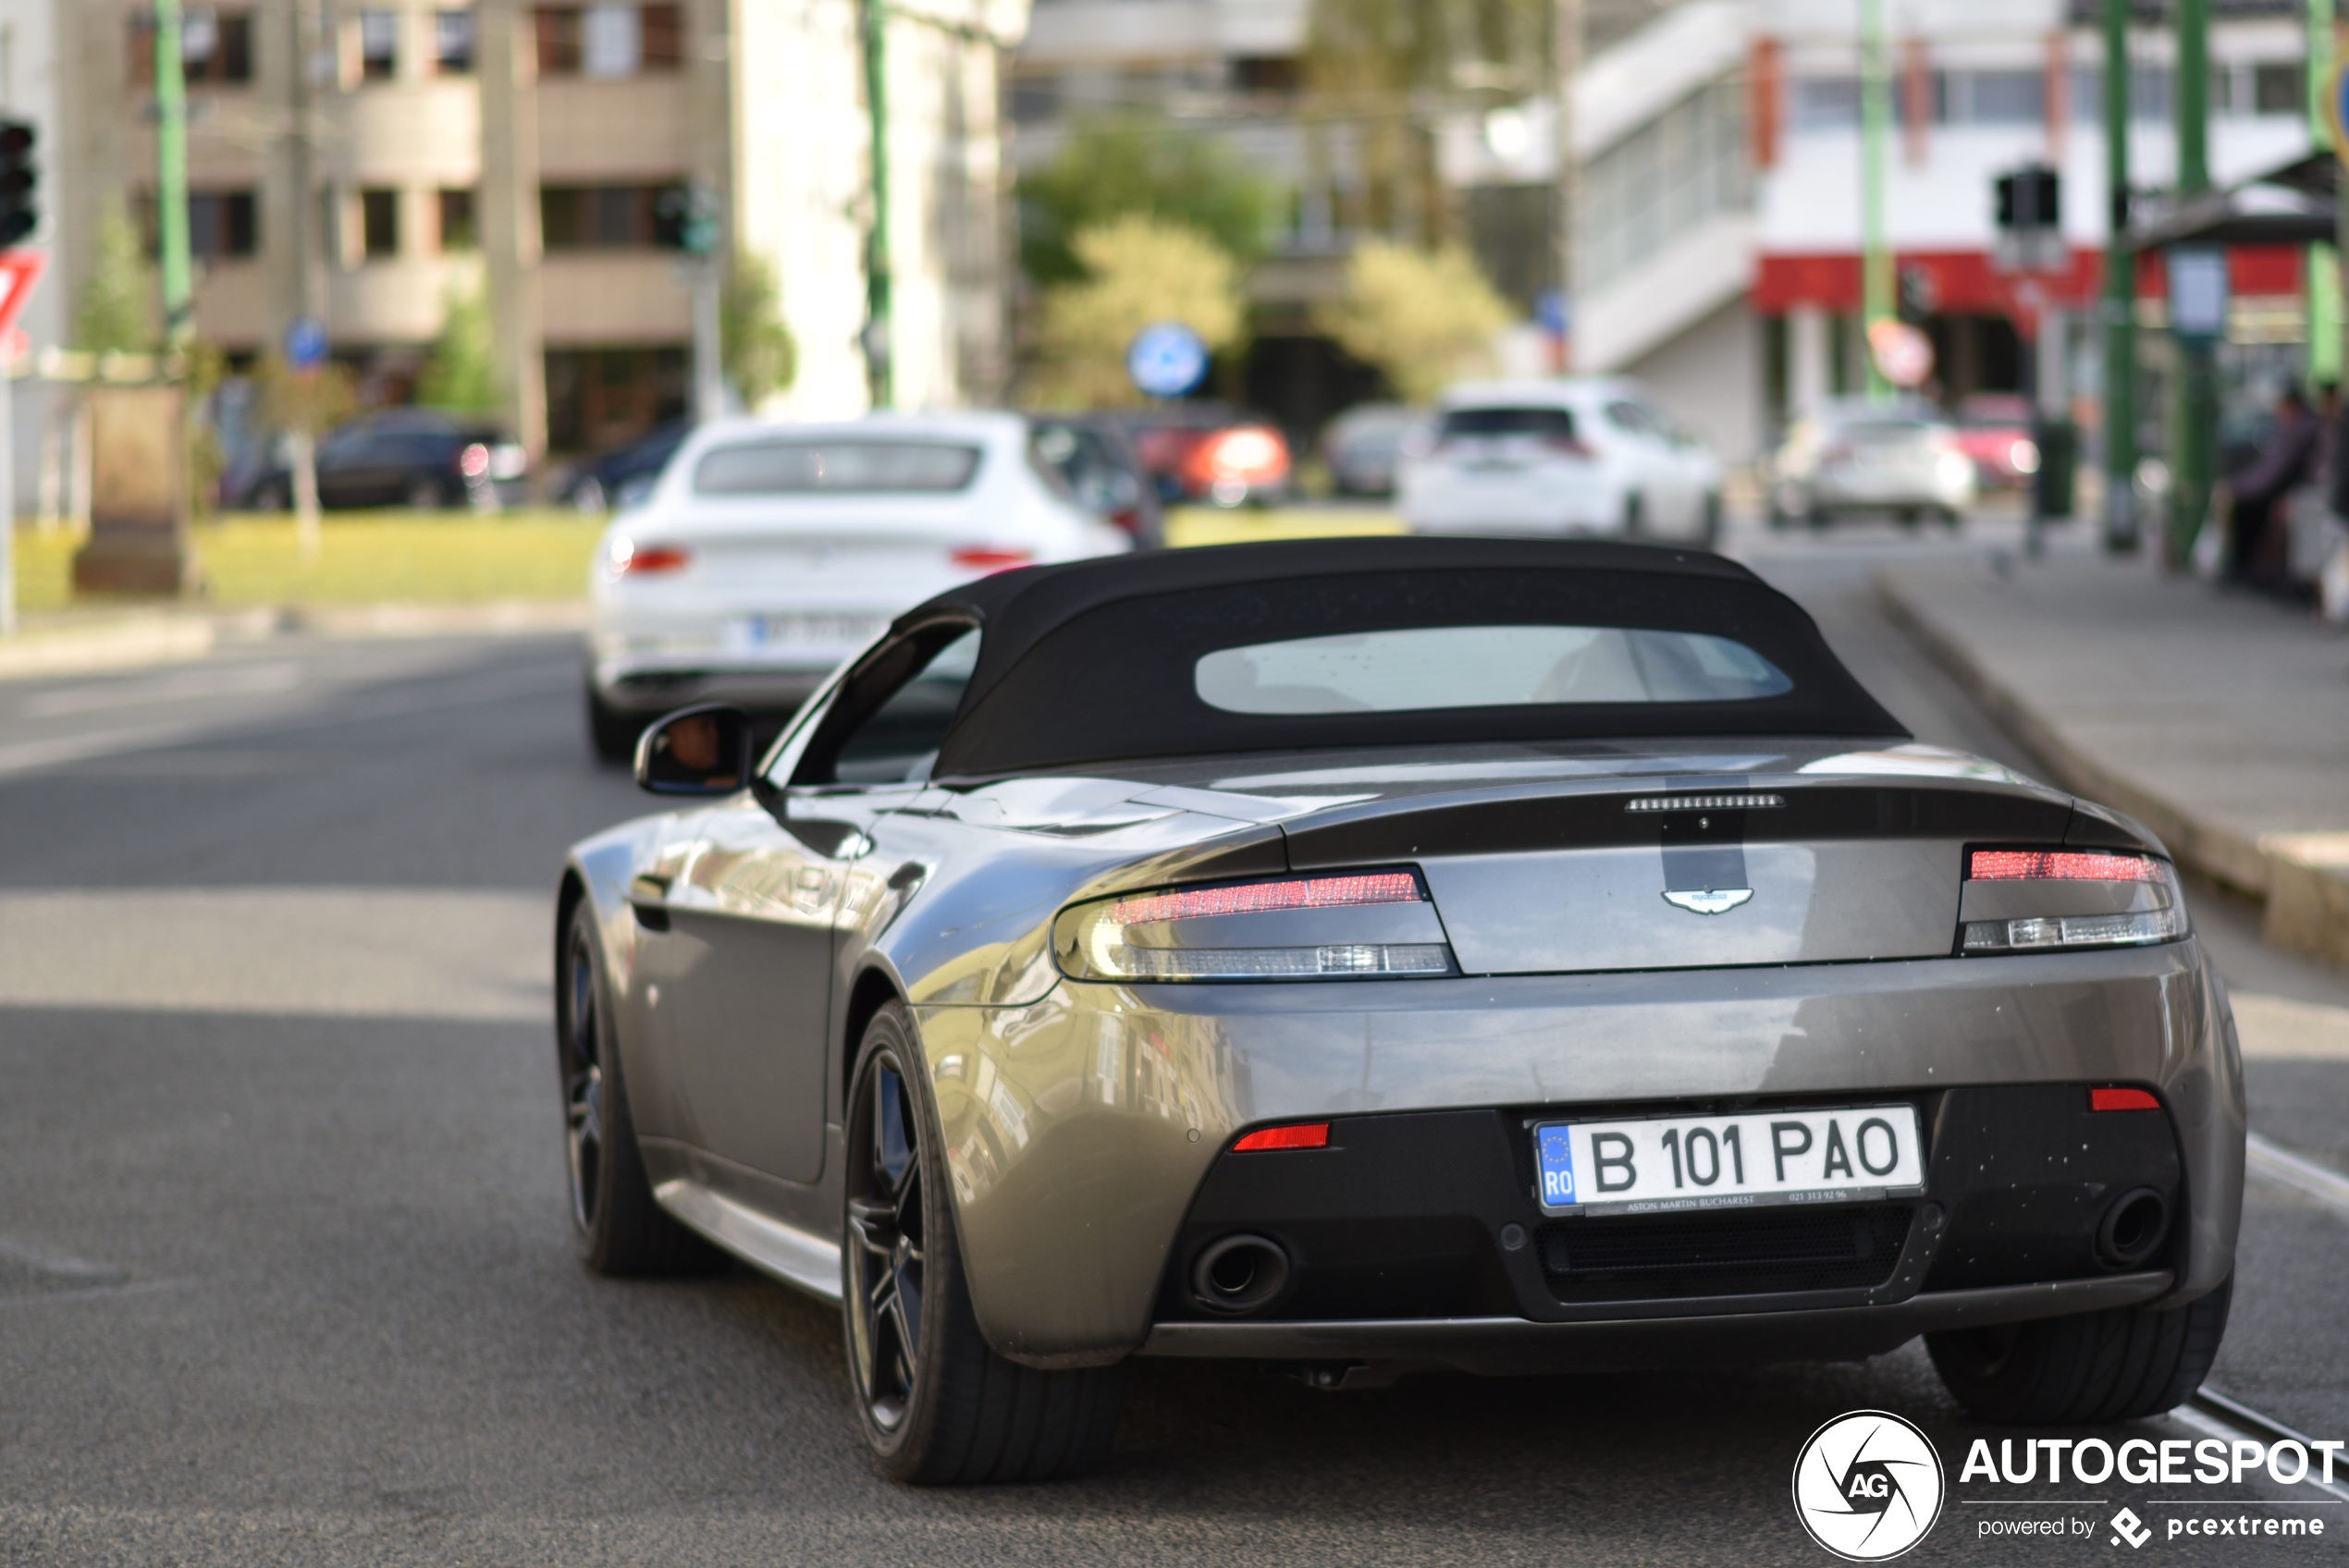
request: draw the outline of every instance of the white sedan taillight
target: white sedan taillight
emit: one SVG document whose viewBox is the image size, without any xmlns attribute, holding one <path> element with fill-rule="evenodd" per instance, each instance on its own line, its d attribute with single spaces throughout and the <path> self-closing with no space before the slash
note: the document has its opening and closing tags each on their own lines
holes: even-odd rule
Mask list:
<svg viewBox="0 0 2349 1568">
<path fill-rule="evenodd" d="M 1978 850 L 1970 851 L 1961 910 L 1962 951 L 1974 954 L 2158 943 L 2182 938 L 2189 929 L 2179 882 L 2171 863 L 2146 854 L 2042 850 Z"/>
<path fill-rule="evenodd" d="M 1065 910 L 1055 922 L 1054 949 L 1064 973 L 1076 979 L 1141 981 L 1262 980 L 1442 975 L 1455 973 L 1450 948 L 1432 903 L 1413 871 L 1375 871 L 1168 889 L 1125 895 Z"/>
</svg>

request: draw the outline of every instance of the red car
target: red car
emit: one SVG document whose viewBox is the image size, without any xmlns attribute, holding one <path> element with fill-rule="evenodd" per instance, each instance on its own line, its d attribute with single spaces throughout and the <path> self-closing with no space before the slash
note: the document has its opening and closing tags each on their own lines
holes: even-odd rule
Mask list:
<svg viewBox="0 0 2349 1568">
<path fill-rule="evenodd" d="M 1273 424 L 1221 410 L 1214 405 L 1193 404 L 1127 417 L 1127 426 L 1137 455 L 1168 500 L 1203 500 L 1225 508 L 1285 498 L 1292 476 L 1292 454 L 1284 434 Z"/>
<path fill-rule="evenodd" d="M 1980 394 L 1962 399 L 1957 410 L 1958 445 L 1975 464 L 1978 488 L 2013 490 L 2028 487 L 2039 469 L 2040 454 L 2033 435 L 2034 420 L 2028 399 L 2014 394 Z"/>
</svg>

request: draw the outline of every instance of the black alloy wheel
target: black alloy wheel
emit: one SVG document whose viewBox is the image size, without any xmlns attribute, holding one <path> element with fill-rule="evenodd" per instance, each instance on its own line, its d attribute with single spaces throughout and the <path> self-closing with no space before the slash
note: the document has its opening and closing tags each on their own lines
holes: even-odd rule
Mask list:
<svg viewBox="0 0 2349 1568">
<path fill-rule="evenodd" d="M 584 1262 L 594 1272 L 619 1277 L 703 1272 L 719 1261 L 714 1248 L 660 1208 L 650 1189 L 629 1109 L 592 901 L 581 899 L 566 927 L 558 986 L 558 1064 L 564 1110 L 567 1173 L 573 1232 Z"/>
<path fill-rule="evenodd" d="M 917 1486 L 1043 1480 L 1077 1475 L 1097 1467 L 1109 1453 L 1123 1408 L 1124 1365 L 1045 1371 L 997 1354 L 979 1330 L 965 1280 L 948 1172 L 928 1097 L 916 1027 L 903 1004 L 892 1003 L 867 1028 L 849 1099 L 843 1170 L 842 1277 L 843 1340 L 860 1426 L 883 1474 Z"/>
<path fill-rule="evenodd" d="M 912 1398 L 922 1342 L 925 1259 L 925 1213 L 917 1122 L 896 1051 L 883 1048 L 869 1066 L 867 1117 L 847 1207 L 849 1336 L 856 1382 L 875 1428 L 893 1433 L 903 1426 Z"/>
</svg>

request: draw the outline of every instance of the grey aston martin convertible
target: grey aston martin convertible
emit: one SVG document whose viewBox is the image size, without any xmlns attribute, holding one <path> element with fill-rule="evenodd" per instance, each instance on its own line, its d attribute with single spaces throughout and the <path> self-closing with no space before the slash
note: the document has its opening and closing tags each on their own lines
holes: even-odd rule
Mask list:
<svg viewBox="0 0 2349 1568">
<path fill-rule="evenodd" d="M 855 1404 L 885 1471 L 916 1482 L 1038 1478 L 1078 1471 L 1108 1450 L 1128 1356 L 1259 1357 L 1341 1388 L 1434 1366 L 1491 1374 L 1877 1354 L 1921 1334 L 1955 1398 L 1986 1419 L 2074 1425 L 2167 1410 L 2198 1386 L 2226 1323 L 2244 1170 L 2244 1095 L 2230 1010 L 2159 842 L 2130 820 L 1979 759 L 1912 744 L 1789 601 L 1722 558 L 1636 545 L 1355 538 L 1125 557 L 1004 572 L 920 605 L 830 681 L 761 759 L 739 712 L 688 709 L 646 736 L 637 777 L 676 806 L 578 845 L 559 893 L 559 1040 L 574 1218 L 587 1266 L 615 1275 L 688 1269 L 724 1252 L 842 1306 Z"/>
</svg>

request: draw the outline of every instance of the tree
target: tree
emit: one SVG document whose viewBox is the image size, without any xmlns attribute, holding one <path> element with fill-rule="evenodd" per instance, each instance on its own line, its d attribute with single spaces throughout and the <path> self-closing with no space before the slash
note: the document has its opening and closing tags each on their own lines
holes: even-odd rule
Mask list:
<svg viewBox="0 0 2349 1568">
<path fill-rule="evenodd" d="M 1237 261 L 1206 234 L 1175 223 L 1134 213 L 1076 233 L 1071 247 L 1086 276 L 1050 289 L 1042 300 L 1039 338 L 1040 361 L 1030 390 L 1044 407 L 1132 407 L 1143 401 L 1125 368 L 1126 352 L 1135 336 L 1148 325 L 1171 321 L 1188 325 L 1213 352 L 1236 347 L 1243 337 L 1244 312 Z"/>
<path fill-rule="evenodd" d="M 722 291 L 719 309 L 722 373 L 744 408 L 755 410 L 770 397 L 789 388 L 796 375 L 796 343 L 781 315 L 779 289 L 773 270 L 765 258 L 750 251 L 737 251 Z"/>
<path fill-rule="evenodd" d="M 304 561 L 316 558 L 321 544 L 315 459 L 316 437 L 350 418 L 358 409 L 355 381 L 346 367 L 330 361 L 306 371 L 296 371 L 274 351 L 261 363 L 256 374 L 264 426 L 287 434 L 292 447 L 291 475 L 299 554 Z"/>
<path fill-rule="evenodd" d="M 138 233 L 127 214 L 118 208 L 109 208 L 102 216 L 95 238 L 91 270 L 76 305 L 75 346 L 88 352 L 149 354 L 160 347 L 158 283 L 154 271 L 145 261 Z"/>
<path fill-rule="evenodd" d="M 1142 214 L 1198 231 L 1244 266 L 1263 255 L 1278 231 L 1288 195 L 1279 183 L 1250 167 L 1225 141 L 1171 128 L 1159 116 L 1130 113 L 1117 116 L 1078 117 L 1055 158 L 1020 183 L 1020 245 L 1022 268 L 1039 286 L 1074 282 L 1087 270 L 1076 253 L 1074 237 L 1125 214 Z"/>
<path fill-rule="evenodd" d="M 447 297 L 442 327 L 430 349 L 418 382 L 417 400 L 422 404 L 461 415 L 492 415 L 500 407 L 491 322 L 482 289 L 452 288 Z"/>
<path fill-rule="evenodd" d="M 1452 233 L 1448 207 L 1436 165 L 1433 113 L 1472 111 L 1528 98 L 1546 88 L 1552 8 L 1551 0 L 1312 0 L 1302 59 L 1305 93 L 1302 117 L 1314 133 L 1318 160 L 1326 162 L 1330 141 L 1345 137 L 1359 178 L 1337 227 L 1434 244 Z"/>
<path fill-rule="evenodd" d="M 1381 371 L 1407 402 L 1426 404 L 1450 381 L 1490 359 L 1494 336 L 1511 321 L 1512 313 L 1463 248 L 1454 245 L 1426 251 L 1377 239 L 1359 244 L 1348 265 L 1345 295 L 1316 311 L 1317 323 L 1346 352 Z"/>
</svg>

